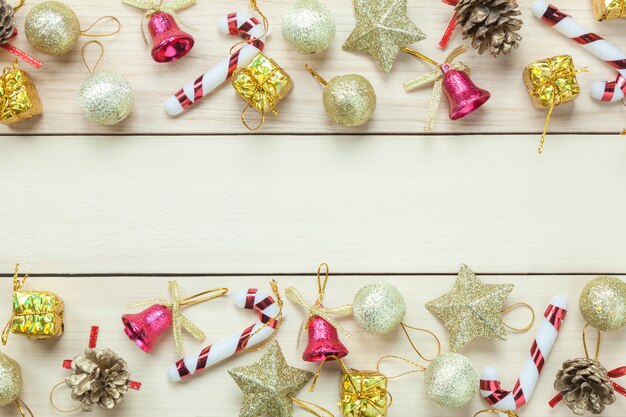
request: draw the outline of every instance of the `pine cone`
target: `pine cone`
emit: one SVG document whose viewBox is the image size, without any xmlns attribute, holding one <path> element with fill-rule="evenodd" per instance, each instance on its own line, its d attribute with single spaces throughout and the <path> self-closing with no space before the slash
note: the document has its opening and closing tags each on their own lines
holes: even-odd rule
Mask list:
<svg viewBox="0 0 626 417">
<path fill-rule="evenodd" d="M 586 410 L 594 414 L 600 414 L 604 409 L 606 405 L 610 405 L 616 400 L 612 384 L 605 368 L 597 361 L 585 357 L 566 361 L 562 364 L 562 369 L 557 372 L 554 388 L 562 394 L 565 404 L 577 415 L 583 415 Z"/>
<path fill-rule="evenodd" d="M 457 25 L 462 26 L 463 39 L 472 38 L 472 47 L 478 50 L 479 54 L 483 54 L 487 49 L 493 56 L 497 56 L 501 53 L 508 54 L 513 48 L 517 48 L 522 37 L 516 33 L 523 25 L 523 21 L 515 16 L 522 15 L 515 0 L 460 0 L 456 6 L 457 16 Z"/>
<path fill-rule="evenodd" d="M 72 399 L 81 402 L 82 411 L 92 411 L 96 404 L 101 408 L 110 409 L 122 401 L 129 388 L 130 380 L 130 374 L 127 367 L 127 363 L 110 349 L 86 349 L 83 355 L 77 356 L 72 363 L 72 374 L 65 379 L 66 384 L 72 389 Z"/>
<path fill-rule="evenodd" d="M 12 6 L 6 2 L 7 0 L 0 0 L 0 44 L 6 43 L 12 34 L 14 27 L 14 10 Z"/>
</svg>

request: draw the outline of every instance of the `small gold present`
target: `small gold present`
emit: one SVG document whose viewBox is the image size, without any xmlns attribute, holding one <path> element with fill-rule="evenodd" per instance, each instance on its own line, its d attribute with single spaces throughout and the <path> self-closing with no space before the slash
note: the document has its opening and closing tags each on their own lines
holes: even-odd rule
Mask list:
<svg viewBox="0 0 626 417">
<path fill-rule="evenodd" d="M 626 18 L 626 0 L 592 0 L 593 9 L 595 18 L 600 21 L 619 18 Z"/>
<path fill-rule="evenodd" d="M 249 130 L 256 130 L 262 126 L 266 113 L 271 112 L 278 114 L 275 109 L 276 105 L 289 93 L 293 86 L 293 82 L 291 78 L 276 62 L 259 52 L 247 66 L 239 69 L 233 74 L 232 85 L 238 93 L 248 104 L 242 113 L 242 121 Z M 251 106 L 261 113 L 261 121 L 257 127 L 251 129 L 245 120 L 245 111 Z"/>
<path fill-rule="evenodd" d="M 339 405 L 342 410 L 343 417 L 381 417 L 387 415 L 388 399 L 387 384 L 388 378 L 382 373 L 375 371 L 362 371 L 351 369 L 349 371 L 342 374 L 340 393 L 341 400 Z"/>
<path fill-rule="evenodd" d="M 12 67 L 6 67 L 0 77 L 0 123 L 10 125 L 42 113 L 43 109 L 38 93 L 30 75 L 26 72 L 19 69 L 16 60 Z"/>
</svg>

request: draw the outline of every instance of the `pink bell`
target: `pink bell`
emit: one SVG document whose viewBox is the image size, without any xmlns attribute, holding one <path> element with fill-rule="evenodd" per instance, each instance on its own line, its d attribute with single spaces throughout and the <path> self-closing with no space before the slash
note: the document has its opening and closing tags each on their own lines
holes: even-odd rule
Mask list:
<svg viewBox="0 0 626 417">
<path fill-rule="evenodd" d="M 467 73 L 454 68 L 447 63 L 440 66 L 444 74 L 443 83 L 443 89 L 449 101 L 450 106 L 449 115 L 450 119 L 455 120 L 465 117 L 483 105 L 491 97 L 488 91 L 478 88 L 472 81 Z"/>
<path fill-rule="evenodd" d="M 340 358 L 345 357 L 349 352 L 339 339 L 337 330 L 323 318 L 319 316 L 313 316 L 308 323 L 308 336 L 309 342 L 302 356 L 303 360 L 309 362 L 322 362 L 326 357 L 333 356 Z"/>
<path fill-rule="evenodd" d="M 172 312 L 170 308 L 159 304 L 155 304 L 139 313 L 135 314 L 126 314 L 122 316 L 122 321 L 125 327 L 124 330 L 128 337 L 133 341 L 145 352 L 150 352 L 153 348 L 155 341 L 164 331 L 168 330 L 172 323 Z"/>
<path fill-rule="evenodd" d="M 194 44 L 194 38 L 189 34 L 181 30 L 172 15 L 164 12 L 157 12 L 151 16 L 148 25 L 149 31 L 153 40 L 152 56 L 155 61 L 161 63 L 172 62 L 182 57 L 190 51 Z"/>
</svg>

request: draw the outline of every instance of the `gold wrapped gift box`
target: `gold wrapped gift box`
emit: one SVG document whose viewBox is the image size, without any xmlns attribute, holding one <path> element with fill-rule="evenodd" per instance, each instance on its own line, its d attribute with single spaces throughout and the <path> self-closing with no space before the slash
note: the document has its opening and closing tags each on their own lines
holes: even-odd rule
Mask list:
<svg viewBox="0 0 626 417">
<path fill-rule="evenodd" d="M 595 18 L 600 21 L 619 18 L 626 18 L 626 0 L 594 0 L 592 1 Z"/>
<path fill-rule="evenodd" d="M 343 373 L 340 391 L 341 400 L 340 405 L 344 417 L 381 417 L 387 414 L 388 401 L 387 384 L 388 380 L 386 376 L 378 372 L 372 371 L 360 371 L 352 369 Z"/>
<path fill-rule="evenodd" d="M 546 108 L 568 102 L 573 100 L 580 94 L 580 88 L 576 76 L 576 70 L 571 56 L 567 55 L 561 55 L 532 63 L 525 68 L 523 75 L 525 83 L 528 88 L 531 99 L 534 105 L 539 108 Z"/>
<path fill-rule="evenodd" d="M 0 123 L 7 125 L 13 124 L 31 117 L 42 113 L 43 109 L 37 90 L 29 74 L 19 69 L 16 62 L 12 67 L 6 67 L 0 77 Z"/>
<path fill-rule="evenodd" d="M 27 336 L 34 339 L 44 339 L 59 336 L 63 333 L 63 317 L 64 305 L 62 300 L 55 293 L 40 291 L 14 291 L 13 300 L 13 315 L 11 321 L 11 329 L 12 333 Z"/>
</svg>

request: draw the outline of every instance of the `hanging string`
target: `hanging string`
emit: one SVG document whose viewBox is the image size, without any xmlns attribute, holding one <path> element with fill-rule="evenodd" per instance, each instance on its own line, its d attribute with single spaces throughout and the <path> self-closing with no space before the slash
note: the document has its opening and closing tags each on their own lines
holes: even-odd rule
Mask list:
<svg viewBox="0 0 626 417">
<path fill-rule="evenodd" d="M 250 0 L 248 6 L 260 15 L 263 23 L 264 31 L 260 36 L 252 37 L 248 39 L 240 41 L 231 46 L 230 51 L 229 49 L 229 54 L 232 55 L 235 49 L 239 46 L 246 44 L 250 44 L 265 37 L 269 30 L 269 22 L 265 15 L 261 12 L 257 4 L 257 0 Z"/>
<path fill-rule="evenodd" d="M 410 374 L 420 372 L 426 372 L 427 368 L 415 362 L 400 356 L 392 355 L 385 355 L 378 360 L 376 370 L 377 368 L 377 372 L 382 373 L 380 370 L 381 363 L 386 359 L 397 359 L 405 362 L 417 368 L 417 369 L 405 372 L 387 378 L 390 379 L 394 379 Z"/>
<path fill-rule="evenodd" d="M 408 325 L 401 321 L 400 325 L 414 351 L 416 352 L 419 357 L 428 362 L 433 360 L 438 357 L 441 351 L 441 343 L 438 337 L 432 332 L 428 330 L 421 328 Z M 432 358 L 427 358 L 423 355 L 421 353 L 417 348 L 412 339 L 407 329 L 419 331 L 429 334 L 433 337 L 437 345 L 437 351 L 436 355 Z"/>
<path fill-rule="evenodd" d="M 72 409 L 62 409 L 55 404 L 54 400 L 53 395 L 58 388 L 64 384 L 66 384 L 64 380 L 56 384 L 52 389 L 49 395 L 49 399 L 50 403 L 55 410 L 59 412 L 67 414 L 75 412 L 81 409 L 81 406 L 78 406 Z"/>
<path fill-rule="evenodd" d="M 22 399 L 18 397 L 15 401 L 17 407 L 22 417 L 26 417 L 26 412 L 25 414 L 24 409 L 25 407 L 31 417 L 34 417 L 34 413 L 32 411 L 28 406 Z M 23 5 L 23 0 L 22 3 Z"/>
<path fill-rule="evenodd" d="M 90 40 L 84 44 L 81 50 L 81 54 L 83 62 L 89 73 L 93 75 L 104 54 L 104 47 L 102 43 L 100 41 L 96 40 Z M 85 53 L 87 47 L 92 44 L 97 44 L 100 48 L 100 54 L 95 64 L 94 64 L 93 68 L 90 68 L 86 60 Z"/>
<path fill-rule="evenodd" d="M 503 322 L 503 325 L 510 330 L 514 332 L 520 333 L 525 332 L 531 329 L 535 321 L 535 312 L 533 308 L 529 304 L 522 302 L 518 302 L 507 307 L 501 310 L 501 314 L 505 314 L 514 310 L 520 307 L 524 307 L 528 308 L 531 313 L 531 318 L 530 323 L 526 326 L 522 328 L 516 328 L 509 325 Z"/>
<path fill-rule="evenodd" d="M 314 70 L 307 64 L 305 64 L 305 67 L 317 82 L 318 82 L 324 86 L 326 86 L 328 83 L 319 73 Z"/>
<path fill-rule="evenodd" d="M 493 409 L 484 409 L 475 413 L 473 417 L 476 417 L 483 413 L 498 413 L 505 414 L 509 417 L 519 417 L 518 415 L 515 411 L 511 410 Z"/>
<path fill-rule="evenodd" d="M 586 336 L 586 332 L 589 326 L 588 322 L 583 328 L 582 333 L 583 346 L 585 354 L 587 358 L 590 358 L 587 345 Z M 599 357 L 599 352 L 601 340 L 601 334 L 600 330 L 595 329 L 597 330 L 597 334 L 596 349 L 594 357 L 594 358 L 597 362 Z"/>
<path fill-rule="evenodd" d="M 441 66 L 441 64 L 418 52 L 414 50 L 407 47 L 401 47 L 400 50 L 411 55 L 420 59 L 435 66 Z"/>
<path fill-rule="evenodd" d="M 107 37 L 112 36 L 120 32 L 121 28 L 121 22 L 114 16 L 108 15 L 99 18 L 91 25 L 86 29 L 80 31 L 80 35 L 90 37 Z M 108 33 L 88 33 L 93 28 L 99 23 L 106 19 L 111 19 L 116 23 L 117 27 L 115 31 Z"/>
<path fill-rule="evenodd" d="M 288 396 L 292 401 L 299 406 L 310 413 L 318 417 L 322 417 L 324 416 L 314 409 L 316 409 L 321 411 L 325 414 L 330 417 L 334 417 L 334 414 L 325 408 L 319 405 L 302 400 L 297 398 L 293 396 Z"/>
<path fill-rule="evenodd" d="M 256 330 L 250 333 L 243 341 L 243 345 L 246 346 L 249 340 L 264 329 L 268 327 L 275 321 L 276 325 L 272 334 L 268 339 L 256 346 L 252 348 L 245 348 L 244 351 L 253 352 L 259 351 L 263 349 L 275 340 L 277 334 L 279 329 L 282 324 L 283 320 L 283 301 L 281 297 L 277 282 L 273 279 L 270 283 L 271 288 L 276 298 L 276 302 L 279 308 L 278 314 L 273 318 L 269 320 Z"/>
<path fill-rule="evenodd" d="M 16 12 L 24 5 L 25 1 L 26 0 L 19 0 L 17 4 L 14 6 L 13 7 L 14 12 Z"/>
<path fill-rule="evenodd" d="M 19 276 L 19 262 L 15 266 L 13 278 L 13 290 L 14 292 L 18 291 L 22 288 L 29 276 L 28 273 L 24 275 L 20 281 Z M 13 311 L 2 332 L 2 336 L 1 340 L 3 345 L 6 345 L 9 333 L 11 329 L 11 325 L 14 318 L 14 314 Z"/>
</svg>

